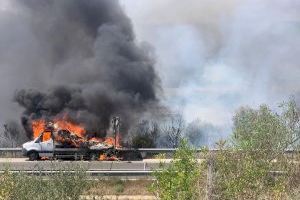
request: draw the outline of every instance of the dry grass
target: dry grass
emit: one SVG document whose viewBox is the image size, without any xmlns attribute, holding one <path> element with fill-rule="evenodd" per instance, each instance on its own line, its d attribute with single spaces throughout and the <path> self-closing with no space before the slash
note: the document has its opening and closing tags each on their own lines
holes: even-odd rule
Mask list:
<svg viewBox="0 0 300 200">
<path fill-rule="evenodd" d="M 84 194 L 93 195 L 117 195 L 115 194 L 122 195 L 151 195 L 153 194 L 148 191 L 149 186 L 151 185 L 153 181 L 149 180 L 128 180 L 124 181 L 122 180 L 117 179 L 113 180 L 103 180 L 94 182 L 93 187 L 84 193 Z"/>
</svg>

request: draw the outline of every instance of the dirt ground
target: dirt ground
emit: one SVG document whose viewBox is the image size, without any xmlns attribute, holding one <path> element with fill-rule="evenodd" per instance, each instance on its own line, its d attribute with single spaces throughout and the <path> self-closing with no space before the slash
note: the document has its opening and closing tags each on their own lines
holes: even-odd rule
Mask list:
<svg viewBox="0 0 300 200">
<path fill-rule="evenodd" d="M 154 182 L 151 180 L 123 180 L 115 179 L 113 180 L 112 180 L 95 181 L 92 188 L 88 190 L 85 194 L 90 195 L 154 195 L 150 192 L 149 191 L 149 186 Z"/>
</svg>

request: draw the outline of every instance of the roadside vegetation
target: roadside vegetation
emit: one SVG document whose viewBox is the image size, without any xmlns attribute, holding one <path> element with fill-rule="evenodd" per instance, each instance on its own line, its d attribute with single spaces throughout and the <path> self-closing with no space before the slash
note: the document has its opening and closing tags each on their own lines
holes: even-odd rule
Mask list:
<svg viewBox="0 0 300 200">
<path fill-rule="evenodd" d="M 25 200 L 34 199 L 39 200 L 54 199 L 80 199 L 81 195 L 131 195 L 137 194 L 144 195 L 152 194 L 162 200 L 195 200 L 199 199 L 216 200 L 246 200 L 250 199 L 267 200 L 295 200 L 300 199 L 300 156 L 299 152 L 300 138 L 300 111 L 293 99 L 280 105 L 276 111 L 272 110 L 265 104 L 255 109 L 248 107 L 241 107 L 235 114 L 233 118 L 234 125 L 232 135 L 227 141 L 223 140 L 216 143 L 218 151 L 211 152 L 204 148 L 199 154 L 187 139 L 182 139 L 178 144 L 178 148 L 169 164 L 161 162 L 160 169 L 153 174 L 155 181 L 140 180 L 136 182 L 132 181 L 113 180 L 105 181 L 93 181 L 88 178 L 84 169 L 68 169 L 63 172 L 46 176 L 36 176 L 12 173 L 8 170 L 0 176 L 0 200 Z M 162 159 L 167 155 L 158 155 L 156 159 Z M 151 129 L 154 136 L 157 129 Z"/>
<path fill-rule="evenodd" d="M 90 181 L 88 181 L 85 171 L 82 169 L 68 169 L 68 171 L 62 171 L 58 173 L 54 174 L 49 174 L 46 176 L 36 175 L 28 175 L 20 173 L 12 173 L 8 170 L 4 173 L 0 175 L 0 200 L 50 200 L 48 199 L 59 200 L 66 199 L 75 200 L 80 199 L 80 195 L 85 191 L 89 189 L 92 185 Z"/>
<path fill-rule="evenodd" d="M 201 171 L 201 165 L 197 162 L 195 149 L 189 148 L 187 140 L 182 140 L 179 146 L 178 150 L 174 155 L 173 159 L 167 167 L 163 162 L 161 165 L 162 170 L 155 171 L 154 175 L 156 179 L 152 185 L 151 184 L 150 190 L 159 198 L 163 200 L 183 199 L 190 199 L 188 200 L 198 199 L 201 192 L 198 187 L 199 179 Z"/>
<path fill-rule="evenodd" d="M 295 102 L 292 98 L 290 101 L 282 103 L 276 112 L 272 111 L 267 105 L 262 105 L 257 109 L 247 107 L 243 107 L 238 110 L 233 118 L 234 122 L 233 133 L 230 139 L 226 141 L 220 141 L 216 144 L 219 151 L 215 152 L 209 152 L 205 150 L 201 153 L 206 157 L 205 162 L 196 162 L 196 155 L 192 147 L 188 146 L 187 142 L 182 142 L 171 163 L 168 167 L 154 173 L 156 180 L 151 187 L 151 191 L 162 200 L 176 199 L 180 200 L 199 199 L 235 199 L 239 200 L 250 199 L 268 199 L 272 200 L 281 199 L 300 199 L 300 190 L 299 153 L 298 153 L 300 141 L 300 112 Z"/>
</svg>

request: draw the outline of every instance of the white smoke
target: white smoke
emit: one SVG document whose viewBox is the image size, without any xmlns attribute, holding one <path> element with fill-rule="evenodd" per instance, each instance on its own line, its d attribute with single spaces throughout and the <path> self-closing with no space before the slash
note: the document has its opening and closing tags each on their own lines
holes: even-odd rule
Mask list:
<svg viewBox="0 0 300 200">
<path fill-rule="evenodd" d="M 189 0 L 184 1 L 160 0 L 121 0 L 122 4 L 134 23 L 138 39 L 147 41 L 154 45 L 158 59 L 158 66 L 166 96 L 166 103 L 172 106 L 179 106 L 183 111 L 187 120 L 191 121 L 196 118 L 203 120 L 222 127 L 225 132 L 229 132 L 232 123 L 231 119 L 235 110 L 242 105 L 256 106 L 262 103 L 267 103 L 274 107 L 280 102 L 293 94 L 300 101 L 300 39 L 300 1 L 294 0 Z"/>
</svg>

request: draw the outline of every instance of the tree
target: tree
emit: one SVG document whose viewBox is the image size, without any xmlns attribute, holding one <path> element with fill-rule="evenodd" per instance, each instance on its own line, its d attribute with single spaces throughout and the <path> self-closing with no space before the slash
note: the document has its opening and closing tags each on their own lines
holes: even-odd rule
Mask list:
<svg viewBox="0 0 300 200">
<path fill-rule="evenodd" d="M 197 161 L 196 156 L 196 151 L 189 146 L 186 140 L 181 140 L 180 144 L 178 149 L 174 155 L 173 159 L 168 166 L 167 166 L 162 163 L 163 171 L 156 171 L 154 174 L 156 181 L 152 184 L 151 189 L 156 195 L 159 199 L 164 200 L 191 200 L 199 198 L 199 190 L 198 183 L 200 175 L 200 166 Z"/>
<path fill-rule="evenodd" d="M 133 131 L 134 132 L 134 136 L 132 138 L 132 147 L 137 148 L 155 148 L 156 146 L 157 139 L 160 132 L 160 130 L 158 124 L 155 122 L 151 122 L 147 120 L 142 120 Z"/>
<path fill-rule="evenodd" d="M 242 149 L 249 148 L 253 150 L 257 149 L 262 150 L 267 150 L 271 153 L 270 151 L 278 151 L 282 152 L 288 148 L 298 148 L 299 144 L 300 136 L 300 115 L 299 108 L 297 108 L 296 103 L 294 99 L 290 99 L 288 102 L 284 102 L 279 105 L 280 112 L 274 112 L 266 105 L 261 105 L 258 110 L 242 107 L 236 114 L 233 119 L 234 123 L 233 133 L 234 135 L 233 141 L 235 145 Z"/>
<path fill-rule="evenodd" d="M 285 147 L 287 142 L 291 135 L 288 128 L 285 123 L 285 119 L 277 113 L 272 112 L 270 108 L 266 105 L 263 105 L 257 110 L 242 107 L 236 114 L 233 119 L 234 123 L 233 133 L 234 135 L 233 141 L 236 146 L 241 149 L 258 150 L 274 151 L 281 150 Z"/>
<path fill-rule="evenodd" d="M 296 148 L 299 140 L 299 112 L 295 102 L 292 98 L 291 100 L 280 105 L 280 112 L 274 112 L 266 105 L 261 105 L 258 110 L 247 107 L 240 108 L 236 113 L 233 119 L 234 123 L 233 130 L 233 137 L 229 146 L 220 146 L 221 151 L 217 152 L 215 169 L 216 173 L 215 194 L 220 199 L 258 199 L 263 198 L 267 193 L 273 199 L 282 199 L 283 191 L 286 191 L 290 185 L 288 177 L 294 165 L 289 163 L 284 151 L 288 148 Z M 275 169 L 279 171 L 289 172 L 287 174 L 274 178 L 270 172 Z"/>
<path fill-rule="evenodd" d="M 3 144 L 2 145 L 4 146 L 15 147 L 21 144 L 27 139 L 23 129 L 20 126 L 17 122 L 13 121 L 9 121 L 3 125 L 3 130 L 0 136 Z"/>
<path fill-rule="evenodd" d="M 169 121 L 166 122 L 162 129 L 163 134 L 165 134 L 165 144 L 167 147 L 176 148 L 179 146 L 180 142 L 183 138 L 183 133 L 185 126 L 185 122 L 183 118 L 182 114 L 177 113 L 172 115 L 171 114 Z"/>
<path fill-rule="evenodd" d="M 212 146 L 217 139 L 220 138 L 220 131 L 217 127 L 212 124 L 204 122 L 198 119 L 196 119 L 188 124 L 184 132 L 185 132 L 185 136 L 186 136 L 190 143 L 196 147 L 207 146 Z"/>
</svg>

